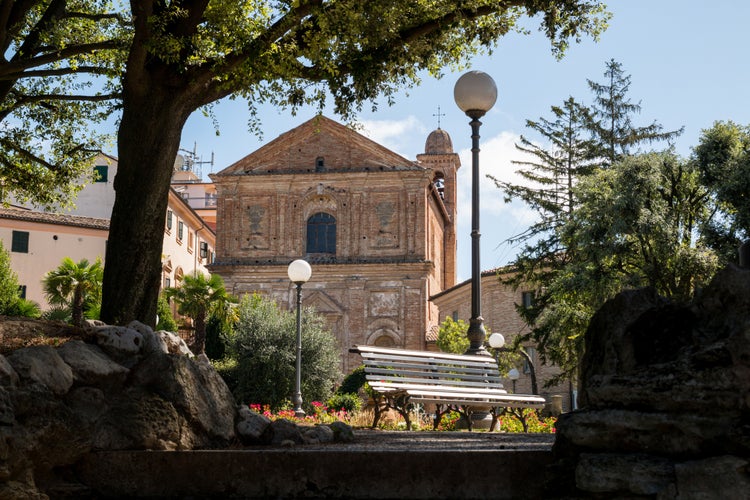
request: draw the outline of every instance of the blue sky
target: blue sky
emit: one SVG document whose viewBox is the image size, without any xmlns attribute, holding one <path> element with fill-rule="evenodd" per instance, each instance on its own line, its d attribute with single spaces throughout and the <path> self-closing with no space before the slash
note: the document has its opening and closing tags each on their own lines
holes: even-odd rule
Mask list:
<svg viewBox="0 0 750 500">
<path fill-rule="evenodd" d="M 544 35 L 534 29 L 530 35 L 512 35 L 504 38 L 492 56 L 473 59 L 470 68 L 485 71 L 495 79 L 499 90 L 498 104 L 482 119 L 480 170 L 483 181 L 481 189 L 481 268 L 489 269 L 510 263 L 519 249 L 503 242 L 510 236 L 524 230 L 533 220 L 533 215 L 521 203 L 503 204 L 502 193 L 484 175 L 489 174 L 507 180 L 514 180 L 513 160 L 521 159 L 514 147 L 520 133 L 535 140 L 542 140 L 525 127 L 525 119 L 550 118 L 549 109 L 572 96 L 588 105 L 593 100 L 586 79 L 604 83 L 605 62 L 614 58 L 631 77 L 630 99 L 643 107 L 635 125 L 660 122 L 666 130 L 686 129 L 674 145 L 681 156 L 689 156 L 702 131 L 717 121 L 730 120 L 750 126 L 748 48 L 747 23 L 750 18 L 750 2 L 731 0 L 621 0 L 607 2 L 613 17 L 598 43 L 586 38 L 579 44 L 572 44 L 563 60 L 556 60 Z M 470 131 L 468 120 L 453 102 L 453 85 L 462 72 L 447 72 L 439 81 L 426 75 L 422 84 L 399 95 L 394 106 L 381 105 L 376 113 L 366 112 L 359 115 L 365 135 L 412 160 L 424 150 L 425 137 L 437 127 L 437 112 L 440 105 L 441 127 L 451 135 L 455 151 L 460 154 L 458 240 L 459 280 L 469 279 L 471 270 L 470 253 Z M 296 115 L 269 107 L 260 109 L 264 133 L 262 140 L 248 132 L 246 105 L 239 101 L 220 102 L 215 110 L 221 129 L 217 137 L 211 121 L 199 112 L 189 119 L 182 136 L 182 148 L 196 151 L 206 161 L 214 152 L 215 166 L 202 165 L 202 174 L 219 171 L 314 115 L 314 110 L 303 110 Z"/>
</svg>

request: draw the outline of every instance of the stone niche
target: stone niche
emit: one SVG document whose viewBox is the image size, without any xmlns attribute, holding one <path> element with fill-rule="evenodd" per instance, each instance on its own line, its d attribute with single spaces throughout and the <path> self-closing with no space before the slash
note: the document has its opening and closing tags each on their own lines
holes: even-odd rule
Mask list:
<svg viewBox="0 0 750 500">
<path fill-rule="evenodd" d="M 594 498 L 674 498 L 729 499 L 750 498 L 750 270 L 731 266 L 717 275 L 692 303 L 683 305 L 668 302 L 649 289 L 624 292 L 606 303 L 594 316 L 587 331 L 581 369 L 579 410 L 561 415 L 558 421 L 553 463 L 548 476 L 549 497 Z"/>
</svg>

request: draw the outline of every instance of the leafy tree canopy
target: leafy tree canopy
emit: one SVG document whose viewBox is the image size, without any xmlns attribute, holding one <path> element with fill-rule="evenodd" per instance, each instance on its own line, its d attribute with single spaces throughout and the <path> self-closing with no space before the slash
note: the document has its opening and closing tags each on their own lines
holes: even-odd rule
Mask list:
<svg viewBox="0 0 750 500">
<path fill-rule="evenodd" d="M 131 0 L 134 35 L 123 79 L 123 110 L 118 135 L 118 157 L 117 196 L 111 220 L 102 316 L 109 323 L 124 323 L 135 318 L 153 324 L 160 271 L 160 234 L 174 158 L 178 150 L 182 127 L 192 112 L 225 97 L 243 97 L 249 102 L 250 127 L 257 131 L 256 107 L 263 102 L 293 109 L 308 103 L 322 108 L 330 97 L 337 113 L 347 119 L 366 102 L 384 98 L 390 104 L 396 91 L 418 83 L 422 70 L 438 76 L 444 66 L 458 67 L 477 51 L 490 51 L 502 36 L 517 28 L 521 16 L 536 18 L 559 55 L 571 40 L 600 34 L 609 16 L 601 2 L 590 0 L 513 0 L 504 2 L 476 0 L 458 2 L 446 0 L 378 1 L 343 0 L 334 2 L 321 0 L 268 2 L 253 0 L 173 1 Z"/>
<path fill-rule="evenodd" d="M 468 324 L 461 319 L 455 320 L 449 316 L 440 324 L 436 345 L 441 351 L 449 353 L 463 354 L 468 350 L 470 343 L 467 336 Z"/>
<path fill-rule="evenodd" d="M 17 201 L 34 203 L 46 207 L 71 204 L 72 196 L 92 177 L 91 160 L 93 150 L 101 148 L 106 139 L 91 126 L 108 117 L 118 95 L 119 77 L 129 36 L 124 12 L 113 12 L 109 1 L 95 0 L 33 0 L 11 1 L 0 1 L 0 41 L 4 56 L 0 63 L 0 121 L 3 131 L 0 140 L 0 202 Z"/>
<path fill-rule="evenodd" d="M 714 274 L 720 262 L 718 256 L 700 237 L 700 230 L 712 214 L 708 191 L 700 182 L 699 172 L 693 163 L 679 158 L 670 152 L 631 156 L 582 180 L 576 189 L 579 205 L 573 212 L 569 221 L 561 230 L 561 239 L 575 257 L 555 273 L 552 279 L 544 284 L 547 298 L 546 307 L 540 311 L 533 325 L 532 337 L 539 342 L 540 351 L 570 374 L 574 373 L 583 347 L 583 335 L 594 312 L 607 300 L 623 289 L 650 286 L 663 295 L 678 300 L 689 300 L 697 287 L 704 285 Z"/>
<path fill-rule="evenodd" d="M 712 235 L 724 254 L 735 254 L 740 240 L 750 237 L 750 163 L 750 126 L 741 126 L 730 121 L 715 123 L 712 128 L 703 131 L 699 144 L 694 150 L 694 155 L 704 183 L 715 191 L 715 197 L 719 210 L 724 217 L 719 219 L 712 227 Z"/>
</svg>

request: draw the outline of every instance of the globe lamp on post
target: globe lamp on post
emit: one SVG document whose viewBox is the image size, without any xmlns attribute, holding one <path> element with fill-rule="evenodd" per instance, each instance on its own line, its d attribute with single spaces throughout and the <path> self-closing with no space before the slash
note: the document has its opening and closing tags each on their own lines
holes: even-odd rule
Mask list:
<svg viewBox="0 0 750 500">
<path fill-rule="evenodd" d="M 301 334 L 301 293 L 302 285 L 310 279 L 312 272 L 311 266 L 305 260 L 297 259 L 290 263 L 288 267 L 288 276 L 291 282 L 295 284 L 296 288 L 296 359 L 295 386 L 295 392 L 293 396 L 293 401 L 295 416 L 302 419 L 306 414 L 302 408 L 301 379 L 302 337 Z"/>
<path fill-rule="evenodd" d="M 471 345 L 465 354 L 487 354 L 484 345 L 486 334 L 481 313 L 481 284 L 479 214 L 479 131 L 481 123 L 479 119 L 487 113 L 494 105 L 497 99 L 497 88 L 493 79 L 486 73 L 479 71 L 469 71 L 460 77 L 457 81 L 454 88 L 454 99 L 458 107 L 471 119 L 470 124 L 472 132 L 472 226 L 471 235 L 472 241 L 471 316 L 467 335 Z"/>
<path fill-rule="evenodd" d="M 516 381 L 520 378 L 520 374 L 518 370 L 519 369 L 513 368 L 512 369 L 508 371 L 508 378 L 510 378 L 512 382 L 512 392 L 516 394 Z"/>
</svg>

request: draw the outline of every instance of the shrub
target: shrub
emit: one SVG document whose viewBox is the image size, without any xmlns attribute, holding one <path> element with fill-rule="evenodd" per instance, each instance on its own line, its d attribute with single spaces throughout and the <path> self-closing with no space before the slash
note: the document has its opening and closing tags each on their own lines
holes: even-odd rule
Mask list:
<svg viewBox="0 0 750 500">
<path fill-rule="evenodd" d="M 512 433 L 522 433 L 526 432 L 533 433 L 555 433 L 555 429 L 556 417 L 548 417 L 540 420 L 538 412 L 532 409 L 526 408 L 519 408 L 511 410 L 509 409 L 501 413 L 499 420 L 500 430 Z"/>
<path fill-rule="evenodd" d="M 257 295 L 243 297 L 238 309 L 238 320 L 229 346 L 229 356 L 237 360 L 236 372 L 231 375 L 238 381 L 233 391 L 238 401 L 259 403 L 269 405 L 272 410 L 280 409 L 291 398 L 295 383 L 296 337 L 296 313 L 280 310 L 275 302 Z M 340 350 L 332 333 L 325 328 L 323 317 L 306 308 L 302 313 L 302 354 L 301 389 L 304 401 L 325 401 L 331 396 L 334 385 L 340 377 Z"/>
<path fill-rule="evenodd" d="M 227 332 L 225 332 L 226 322 L 214 315 L 211 315 L 208 320 L 206 326 L 206 330 L 205 353 L 208 358 L 212 360 L 217 360 L 225 358 L 226 352 Z"/>
<path fill-rule="evenodd" d="M 33 301 L 19 298 L 13 305 L 6 310 L 5 314 L 9 316 L 13 316 L 35 318 L 41 317 L 41 310 L 39 304 Z"/>
<path fill-rule="evenodd" d="M 364 365 L 361 365 L 348 374 L 344 379 L 336 392 L 338 394 L 358 394 L 359 392 L 364 386 L 367 381 L 365 372 Z"/>
<path fill-rule="evenodd" d="M 335 393 L 326 403 L 328 408 L 339 411 L 342 410 L 349 414 L 359 411 L 362 407 L 362 401 L 358 395 L 354 393 Z"/>
<path fill-rule="evenodd" d="M 168 301 L 164 295 L 160 293 L 157 304 L 157 314 L 158 322 L 156 326 L 156 330 L 164 330 L 170 332 L 178 332 L 178 325 L 174 318 Z"/>
<path fill-rule="evenodd" d="M 16 273 L 13 272 L 10 266 L 10 256 L 3 246 L 2 241 L 0 241 L 0 314 L 9 315 L 13 315 L 13 309 L 20 298 L 19 297 L 19 286 Z"/>
</svg>

